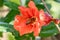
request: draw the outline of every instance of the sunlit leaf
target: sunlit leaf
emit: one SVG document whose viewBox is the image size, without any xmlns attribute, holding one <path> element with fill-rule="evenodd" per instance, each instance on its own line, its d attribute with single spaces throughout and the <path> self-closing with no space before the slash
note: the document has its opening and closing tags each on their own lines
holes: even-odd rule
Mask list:
<svg viewBox="0 0 60 40">
<path fill-rule="evenodd" d="M 14 34 L 13 36 L 11 32 L 7 32 L 8 40 L 15 40 Z"/>
<path fill-rule="evenodd" d="M 20 5 L 20 0 L 8 0 L 15 3 L 19 5 Z"/>
<path fill-rule="evenodd" d="M 41 37 L 45 37 L 52 36 L 58 34 L 58 30 L 53 22 L 52 21 L 49 25 L 45 26 L 43 26 L 43 27 L 40 34 Z"/>
<path fill-rule="evenodd" d="M 36 5 L 41 3 L 41 0 L 32 0 L 34 1 Z"/>
</svg>

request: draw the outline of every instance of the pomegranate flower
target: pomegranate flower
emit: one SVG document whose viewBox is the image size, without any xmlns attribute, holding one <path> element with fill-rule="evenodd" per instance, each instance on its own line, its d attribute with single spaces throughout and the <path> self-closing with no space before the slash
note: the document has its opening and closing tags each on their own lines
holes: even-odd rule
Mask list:
<svg viewBox="0 0 60 40">
<path fill-rule="evenodd" d="M 52 20 L 53 19 L 52 16 L 47 13 L 46 13 L 42 10 L 40 10 L 39 13 L 40 21 L 40 25 L 45 25 L 49 24 Z"/>
<path fill-rule="evenodd" d="M 28 7 L 19 6 L 21 7 L 19 7 L 21 15 L 17 15 L 15 16 L 14 27 L 20 34 L 20 36 L 21 36 L 28 33 L 32 33 L 33 31 L 34 35 L 34 36 L 38 36 L 41 30 L 41 28 L 44 24 L 45 25 L 49 24 L 52 20 L 53 19 L 48 13 L 44 13 L 44 11 L 42 10 L 38 11 L 38 10 L 33 1 L 31 1 L 28 3 Z"/>
</svg>

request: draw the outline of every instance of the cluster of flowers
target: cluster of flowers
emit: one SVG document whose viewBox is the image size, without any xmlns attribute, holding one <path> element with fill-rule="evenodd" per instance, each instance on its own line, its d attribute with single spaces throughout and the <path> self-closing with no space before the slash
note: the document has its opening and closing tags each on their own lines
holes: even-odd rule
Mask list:
<svg viewBox="0 0 60 40">
<path fill-rule="evenodd" d="M 16 15 L 14 22 L 14 28 L 20 33 L 20 37 L 21 36 L 28 33 L 32 33 L 33 31 L 34 35 L 34 36 L 38 36 L 41 30 L 42 26 L 47 25 L 52 21 L 56 24 L 59 24 L 60 20 L 52 18 L 52 16 L 47 13 L 43 12 L 45 11 L 41 9 L 42 10 L 38 10 L 33 1 L 31 1 L 28 3 L 28 7 L 19 6 L 21 7 L 19 7 L 21 15 Z"/>
</svg>

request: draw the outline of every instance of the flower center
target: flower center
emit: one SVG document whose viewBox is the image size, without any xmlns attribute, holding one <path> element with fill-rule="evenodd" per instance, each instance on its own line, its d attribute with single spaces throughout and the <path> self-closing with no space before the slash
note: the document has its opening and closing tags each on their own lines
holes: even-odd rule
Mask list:
<svg viewBox="0 0 60 40">
<path fill-rule="evenodd" d="M 36 22 L 37 18 L 33 17 L 33 18 L 28 19 L 26 23 L 26 25 L 30 24 L 34 24 Z"/>
</svg>

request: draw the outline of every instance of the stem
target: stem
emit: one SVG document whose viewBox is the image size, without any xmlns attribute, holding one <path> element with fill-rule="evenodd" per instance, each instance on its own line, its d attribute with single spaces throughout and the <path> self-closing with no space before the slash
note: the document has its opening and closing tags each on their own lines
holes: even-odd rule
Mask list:
<svg viewBox="0 0 60 40">
<path fill-rule="evenodd" d="M 55 24 L 59 32 L 60 32 L 60 28 L 58 24 Z"/>
<path fill-rule="evenodd" d="M 48 13 L 50 14 L 50 12 L 45 2 L 43 1 L 45 0 L 42 0 L 43 3 Z"/>
</svg>

